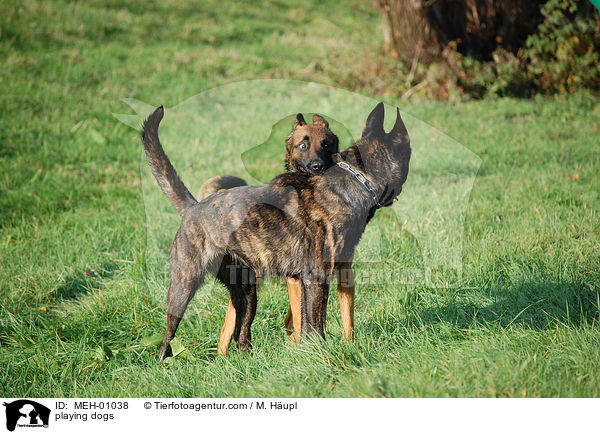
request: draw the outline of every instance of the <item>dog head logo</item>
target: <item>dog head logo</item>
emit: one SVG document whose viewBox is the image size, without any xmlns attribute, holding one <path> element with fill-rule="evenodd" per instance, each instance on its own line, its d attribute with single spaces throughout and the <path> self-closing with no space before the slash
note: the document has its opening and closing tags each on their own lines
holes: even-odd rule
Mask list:
<svg viewBox="0 0 600 434">
<path fill-rule="evenodd" d="M 50 413 L 50 409 L 34 401 L 28 400 L 19 400 L 9 403 L 4 403 L 6 414 L 6 426 L 9 431 L 14 431 L 16 427 L 48 427 Z"/>
</svg>

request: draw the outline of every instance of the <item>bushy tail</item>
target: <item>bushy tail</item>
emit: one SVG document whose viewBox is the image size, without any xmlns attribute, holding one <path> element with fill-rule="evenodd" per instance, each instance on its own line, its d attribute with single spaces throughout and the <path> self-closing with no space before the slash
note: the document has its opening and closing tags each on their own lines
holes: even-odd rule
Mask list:
<svg viewBox="0 0 600 434">
<path fill-rule="evenodd" d="M 247 184 L 243 179 L 233 176 L 216 176 L 211 178 L 204 182 L 199 190 L 197 195 L 198 201 L 200 201 L 222 189 L 227 189 L 247 185 Z"/>
<path fill-rule="evenodd" d="M 158 128 L 164 114 L 164 110 L 161 105 L 148 117 L 143 126 L 142 138 L 148 163 L 159 185 L 163 192 L 176 208 L 181 216 L 187 208 L 197 203 L 192 195 L 180 179 L 164 151 L 159 140 L 158 133 Z"/>
</svg>

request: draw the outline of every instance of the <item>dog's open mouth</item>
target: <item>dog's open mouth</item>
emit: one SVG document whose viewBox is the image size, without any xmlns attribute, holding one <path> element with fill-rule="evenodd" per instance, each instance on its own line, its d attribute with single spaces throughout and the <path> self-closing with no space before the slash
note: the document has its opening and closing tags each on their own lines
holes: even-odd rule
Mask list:
<svg viewBox="0 0 600 434">
<path fill-rule="evenodd" d="M 392 188 L 390 191 L 389 186 L 386 185 L 384 190 L 379 201 L 380 206 L 383 207 L 391 206 L 396 199 L 397 199 L 397 195 L 396 195 L 394 190 Z"/>
</svg>

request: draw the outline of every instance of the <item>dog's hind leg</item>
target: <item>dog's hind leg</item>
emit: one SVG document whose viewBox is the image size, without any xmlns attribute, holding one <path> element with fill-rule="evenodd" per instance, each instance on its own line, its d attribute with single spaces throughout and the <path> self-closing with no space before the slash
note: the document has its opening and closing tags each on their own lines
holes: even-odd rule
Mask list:
<svg viewBox="0 0 600 434">
<path fill-rule="evenodd" d="M 233 330 L 233 336 L 240 350 L 245 351 L 250 351 L 251 347 L 251 326 L 256 312 L 257 302 L 257 277 L 255 271 L 248 267 L 234 262 L 232 257 L 225 256 L 223 259 L 217 275 L 218 279 L 227 286 L 230 294 L 230 302 L 233 307 L 233 313 L 230 307 L 223 327 L 219 346 L 219 350 L 224 354 L 231 338 L 231 330 L 233 321 L 236 321 Z"/>
<path fill-rule="evenodd" d="M 329 284 L 328 279 L 316 279 L 309 277 L 301 279 L 303 283 L 302 300 L 302 334 L 306 334 L 312 332 L 317 332 L 323 338 L 325 338 L 325 329 L 326 313 L 329 289 Z"/>
<path fill-rule="evenodd" d="M 224 323 L 221 330 L 218 349 L 217 350 L 217 354 L 222 355 L 226 355 L 227 353 L 229 344 L 234 334 L 236 325 L 236 311 L 233 305 L 232 300 L 230 295 L 229 300 L 229 304 Z M 297 330 L 299 339 L 300 330 L 299 326 L 300 322 L 299 316 L 298 318 L 298 326 Z M 300 299 L 298 299 L 298 313 L 300 308 Z M 291 312 L 287 315 L 291 317 Z M 258 275 L 256 275 L 256 279 L 258 280 Z M 298 291 L 298 298 L 300 293 Z"/>
<path fill-rule="evenodd" d="M 236 324 L 234 334 L 234 338 L 241 351 L 248 352 L 251 350 L 251 326 L 255 316 L 257 305 L 257 291 L 256 283 L 250 284 L 239 285 L 236 296 L 232 296 L 232 302 L 236 310 Z M 247 269 L 252 273 L 252 269 Z"/>
<path fill-rule="evenodd" d="M 172 266 L 171 279 L 168 296 L 167 327 L 160 351 L 159 360 L 163 360 L 172 355 L 170 343 L 174 336 L 179 324 L 188 305 L 202 281 L 204 277 L 204 271 L 199 272 L 195 270 L 192 275 L 185 275 L 184 271 Z"/>
</svg>

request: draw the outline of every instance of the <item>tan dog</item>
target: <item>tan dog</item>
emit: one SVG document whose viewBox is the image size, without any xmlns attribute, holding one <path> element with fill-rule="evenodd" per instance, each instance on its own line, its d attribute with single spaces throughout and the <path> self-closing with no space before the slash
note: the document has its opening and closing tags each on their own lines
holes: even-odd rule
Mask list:
<svg viewBox="0 0 600 434">
<path fill-rule="evenodd" d="M 307 124 L 302 114 L 298 112 L 290 135 L 286 139 L 286 151 L 285 166 L 288 172 L 296 172 L 310 175 L 322 173 L 334 164 L 332 156 L 338 152 L 339 146 L 339 139 L 329 128 L 329 123 L 322 116 L 314 114 L 312 124 Z M 285 320 L 286 331 L 293 341 L 299 341 L 301 330 L 301 292 L 302 284 L 300 279 L 295 277 L 286 277 L 290 302 Z M 243 179 L 231 176 L 218 176 L 205 181 L 199 191 L 197 197 L 200 201 L 220 190 L 246 185 Z M 220 335 L 218 353 L 225 355 L 235 329 L 235 310 L 230 297 L 227 314 Z M 340 295 L 340 305 L 348 306 L 343 312 L 353 312 L 353 298 L 354 290 L 353 286 L 344 286 L 343 292 L 337 291 Z M 352 338 L 353 317 L 351 313 L 342 317 L 347 337 Z M 352 269 L 342 272 L 350 277 L 349 281 L 353 281 Z"/>
</svg>

